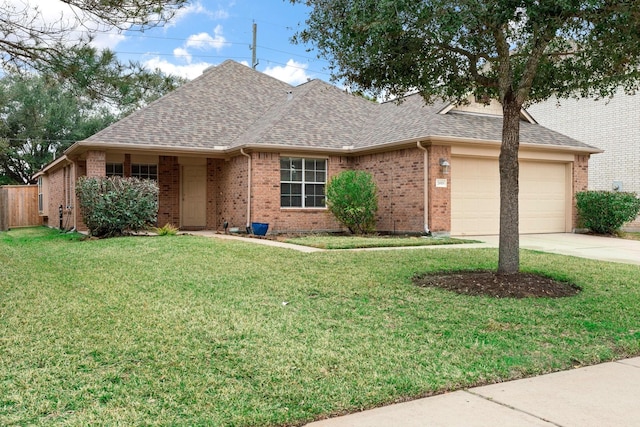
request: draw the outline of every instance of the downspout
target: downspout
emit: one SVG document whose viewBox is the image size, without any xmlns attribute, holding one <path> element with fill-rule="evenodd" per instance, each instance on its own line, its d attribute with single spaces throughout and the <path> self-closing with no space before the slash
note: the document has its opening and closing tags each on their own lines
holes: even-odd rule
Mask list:
<svg viewBox="0 0 640 427">
<path fill-rule="evenodd" d="M 247 195 L 247 220 L 246 227 L 248 233 L 250 231 L 251 221 L 251 184 L 252 168 L 252 164 L 251 155 L 245 153 L 242 147 L 239 152 L 244 156 L 248 158 L 248 172 Z"/>
<path fill-rule="evenodd" d="M 429 173 L 428 150 L 422 146 L 420 141 L 417 141 L 417 147 L 424 152 L 424 158 L 423 162 L 424 164 L 423 170 L 424 188 L 424 231 L 427 236 L 431 234 L 429 227 L 429 208 L 428 204 L 429 188 Z"/>
</svg>

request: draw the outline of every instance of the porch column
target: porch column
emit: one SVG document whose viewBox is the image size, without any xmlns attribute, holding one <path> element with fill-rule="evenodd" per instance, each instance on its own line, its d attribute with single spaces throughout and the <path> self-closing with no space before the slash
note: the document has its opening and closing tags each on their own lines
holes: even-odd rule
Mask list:
<svg viewBox="0 0 640 427">
<path fill-rule="evenodd" d="M 102 177 L 106 176 L 106 153 L 102 151 L 88 151 L 86 154 L 86 177 Z"/>
</svg>

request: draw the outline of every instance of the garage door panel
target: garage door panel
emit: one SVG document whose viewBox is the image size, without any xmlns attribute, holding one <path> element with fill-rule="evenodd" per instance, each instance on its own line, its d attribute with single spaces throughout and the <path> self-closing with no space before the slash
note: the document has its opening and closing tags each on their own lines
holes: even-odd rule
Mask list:
<svg viewBox="0 0 640 427">
<path fill-rule="evenodd" d="M 451 165 L 452 209 L 452 234 L 462 235 L 485 234 L 499 234 L 499 208 L 500 204 L 498 159 L 486 159 L 454 157 Z M 539 233 L 564 232 L 566 224 L 567 189 L 566 164 L 526 161 L 520 161 L 519 191 L 520 233 Z"/>
</svg>

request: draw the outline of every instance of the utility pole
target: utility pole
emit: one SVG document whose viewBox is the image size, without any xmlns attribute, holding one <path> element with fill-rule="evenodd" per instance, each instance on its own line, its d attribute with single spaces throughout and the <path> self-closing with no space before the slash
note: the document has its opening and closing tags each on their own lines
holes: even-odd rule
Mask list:
<svg viewBox="0 0 640 427">
<path fill-rule="evenodd" d="M 250 47 L 252 50 L 252 68 L 255 70 L 258 64 L 257 57 L 257 48 L 256 44 L 257 36 L 257 25 L 254 21 L 253 23 L 252 30 L 252 46 Z"/>
</svg>

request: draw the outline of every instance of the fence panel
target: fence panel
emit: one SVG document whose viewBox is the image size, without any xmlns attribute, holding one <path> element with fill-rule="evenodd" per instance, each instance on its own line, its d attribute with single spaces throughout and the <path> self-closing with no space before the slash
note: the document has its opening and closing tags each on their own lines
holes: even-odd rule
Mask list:
<svg viewBox="0 0 640 427">
<path fill-rule="evenodd" d="M 0 201 L 0 215 L 5 217 L 4 229 L 19 227 L 37 226 L 42 224 L 38 209 L 38 187 L 33 185 L 26 186 L 4 186 L 1 193 L 5 194 Z M 0 230 L 2 228 L 0 223 Z"/>
<path fill-rule="evenodd" d="M 9 227 L 9 218 L 8 197 L 8 189 L 4 187 L 0 186 L 0 231 L 6 231 Z"/>
</svg>

